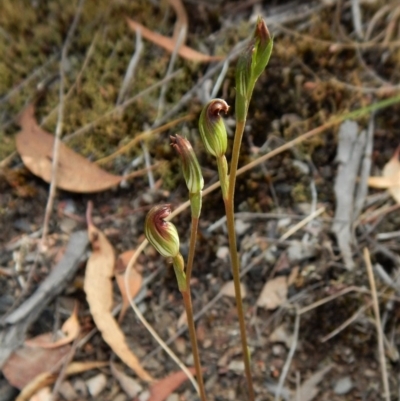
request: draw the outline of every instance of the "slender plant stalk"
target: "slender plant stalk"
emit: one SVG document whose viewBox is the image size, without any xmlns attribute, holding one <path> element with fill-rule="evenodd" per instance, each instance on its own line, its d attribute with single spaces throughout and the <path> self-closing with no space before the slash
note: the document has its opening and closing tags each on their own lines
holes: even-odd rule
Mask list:
<svg viewBox="0 0 400 401">
<path fill-rule="evenodd" d="M 224 201 L 227 199 L 228 195 L 228 184 L 229 186 L 228 177 L 228 168 L 226 158 L 224 154 L 223 156 L 219 157 L 216 158 L 217 162 L 218 172 L 220 179 L 221 185 L 221 189 Z"/>
<path fill-rule="evenodd" d="M 193 307 L 191 297 L 190 283 L 192 272 L 198 228 L 199 218 L 192 216 L 191 230 L 188 257 L 186 267 L 186 291 L 181 291 L 184 303 L 187 319 L 188 328 L 192 349 L 192 353 L 194 358 L 194 362 L 201 401 L 206 401 L 206 397 L 200 359 L 193 313 Z"/>
<path fill-rule="evenodd" d="M 236 126 L 234 141 L 230 166 L 229 178 L 228 195 L 228 199 L 233 207 L 236 181 L 237 172 L 238 164 L 240 153 L 240 149 L 244 130 L 245 126 L 245 120 L 243 121 L 237 121 Z"/>
<path fill-rule="evenodd" d="M 251 369 L 251 364 L 247 341 L 246 327 L 242 300 L 240 276 L 240 267 L 239 256 L 237 250 L 234 215 L 234 195 L 236 180 L 236 175 L 238 164 L 241 143 L 245 125 L 245 121 L 241 122 L 237 122 L 231 162 L 230 167 L 229 183 L 227 196 L 224 198 L 225 210 L 227 220 L 228 236 L 231 262 L 238 316 L 241 338 L 242 350 L 249 395 L 249 400 L 254 401 L 255 397 Z M 222 179 L 221 184 L 222 187 Z"/>
<path fill-rule="evenodd" d="M 191 229 L 189 246 L 189 250 L 187 262 L 186 267 L 186 280 L 187 286 L 190 292 L 190 283 L 192 272 L 194 257 L 195 253 L 195 249 L 197 237 L 199 218 L 193 217 L 192 215 L 191 225 Z"/>
<path fill-rule="evenodd" d="M 192 347 L 192 354 L 193 354 L 197 380 L 199 388 L 201 401 L 207 401 L 204 385 L 202 370 L 200 359 L 196 333 L 193 312 L 191 297 L 189 286 L 187 291 L 181 291 L 186 311 L 188 328 Z"/>
</svg>

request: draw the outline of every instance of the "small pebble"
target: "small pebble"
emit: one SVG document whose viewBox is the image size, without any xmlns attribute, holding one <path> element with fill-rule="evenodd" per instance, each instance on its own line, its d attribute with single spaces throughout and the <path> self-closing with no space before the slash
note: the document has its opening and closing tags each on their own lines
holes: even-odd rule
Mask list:
<svg viewBox="0 0 400 401">
<path fill-rule="evenodd" d="M 216 255 L 217 257 L 218 258 L 224 260 L 228 258 L 229 254 L 229 248 L 225 246 L 221 246 L 217 251 Z"/>
<path fill-rule="evenodd" d="M 237 235 L 243 235 L 251 226 L 251 224 L 250 223 L 246 223 L 242 220 L 239 219 L 235 221 L 235 230 Z"/>
<path fill-rule="evenodd" d="M 65 381 L 60 385 L 59 392 L 65 400 L 69 401 L 73 401 L 77 399 L 78 398 L 78 394 L 76 392 L 74 388 L 69 381 Z"/>
<path fill-rule="evenodd" d="M 121 393 L 120 393 L 112 399 L 114 400 L 112 401 L 127 401 L 128 399 L 128 398 L 125 394 Z"/>
<path fill-rule="evenodd" d="M 243 372 L 244 370 L 244 362 L 240 360 L 234 360 L 229 363 L 228 368 L 229 370 L 237 372 Z"/>
<path fill-rule="evenodd" d="M 101 373 L 87 380 L 86 383 L 88 390 L 92 397 L 97 397 L 105 388 L 107 384 L 107 379 L 105 375 Z"/>
<path fill-rule="evenodd" d="M 171 394 L 167 397 L 166 401 L 179 401 L 180 399 L 179 395 L 177 393 L 173 393 Z"/>
<path fill-rule="evenodd" d="M 339 395 L 343 395 L 348 393 L 349 392 L 350 392 L 353 387 L 353 384 L 351 378 L 348 376 L 342 378 L 337 381 L 334 387 L 334 392 Z"/>
<path fill-rule="evenodd" d="M 87 396 L 87 388 L 85 383 L 82 379 L 78 379 L 74 382 L 73 386 L 75 390 L 80 396 L 85 397 Z"/>
</svg>

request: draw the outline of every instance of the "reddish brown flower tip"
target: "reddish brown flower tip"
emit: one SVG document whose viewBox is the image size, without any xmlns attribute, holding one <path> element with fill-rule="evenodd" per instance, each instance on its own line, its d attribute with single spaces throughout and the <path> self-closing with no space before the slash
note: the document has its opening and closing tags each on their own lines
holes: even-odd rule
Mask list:
<svg viewBox="0 0 400 401">
<path fill-rule="evenodd" d="M 207 115 L 209 119 L 215 119 L 220 117 L 222 111 L 225 114 L 227 114 L 229 110 L 230 106 L 222 99 L 215 99 L 211 102 L 210 102 L 208 107 L 207 108 Z"/>
<path fill-rule="evenodd" d="M 153 207 L 147 214 L 145 222 L 145 235 L 148 240 L 163 257 L 175 257 L 179 252 L 179 236 L 175 226 L 172 223 L 165 220 L 171 213 L 171 206 L 167 204 Z"/>
<path fill-rule="evenodd" d="M 176 134 L 176 138 L 171 136 L 171 144 L 177 151 L 180 157 L 181 161 L 183 174 L 189 191 L 192 194 L 196 193 L 200 193 L 204 185 L 204 181 L 202 175 L 201 169 L 194 151 L 190 143 L 187 139 L 180 136 Z"/>
<path fill-rule="evenodd" d="M 207 151 L 215 157 L 220 157 L 225 154 L 227 147 L 227 135 L 225 126 L 221 116 L 221 112 L 227 113 L 229 109 L 228 103 L 221 99 L 213 99 L 204 107 L 199 119 L 199 129 L 202 140 Z"/>
</svg>

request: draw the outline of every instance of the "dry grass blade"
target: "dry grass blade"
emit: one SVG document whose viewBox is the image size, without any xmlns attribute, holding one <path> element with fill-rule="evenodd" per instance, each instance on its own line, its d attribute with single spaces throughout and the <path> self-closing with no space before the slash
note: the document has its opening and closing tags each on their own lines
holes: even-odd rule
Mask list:
<svg viewBox="0 0 400 401">
<path fill-rule="evenodd" d="M 86 293 L 87 299 L 94 322 L 101 333 L 104 340 L 112 349 L 118 357 L 134 371 L 142 380 L 149 381 L 154 381 L 152 377 L 141 365 L 138 359 L 131 351 L 126 342 L 125 336 L 111 312 L 113 300 L 112 279 L 114 272 L 115 260 L 114 251 L 111 245 L 103 233 L 92 224 L 90 218 L 90 213 L 88 213 L 88 233 L 93 251 L 87 263 L 84 284 L 84 289 Z"/>
<path fill-rule="evenodd" d="M 195 116 L 192 113 L 183 117 L 178 118 L 172 121 L 154 129 L 146 131 L 136 134 L 134 138 L 126 144 L 113 153 L 107 156 L 96 161 L 96 163 L 101 164 L 105 164 L 109 162 L 118 156 L 127 152 L 133 147 L 137 145 L 142 141 L 148 139 L 152 136 L 163 132 L 169 129 L 182 122 L 187 121 L 193 120 Z"/>
<path fill-rule="evenodd" d="M 382 379 L 384 391 L 384 397 L 386 401 L 391 401 L 388 376 L 386 364 L 384 345 L 384 337 L 380 315 L 378 298 L 376 288 L 373 272 L 370 256 L 368 248 L 364 248 L 363 252 L 369 280 L 370 284 L 374 311 L 375 314 L 378 343 L 378 347 L 381 369 Z"/>
</svg>

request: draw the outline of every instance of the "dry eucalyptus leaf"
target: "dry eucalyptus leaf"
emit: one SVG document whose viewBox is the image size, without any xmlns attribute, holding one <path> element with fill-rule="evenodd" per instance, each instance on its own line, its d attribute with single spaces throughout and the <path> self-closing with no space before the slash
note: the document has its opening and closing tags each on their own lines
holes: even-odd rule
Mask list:
<svg viewBox="0 0 400 401">
<path fill-rule="evenodd" d="M 50 387 L 45 387 L 41 389 L 38 392 L 32 396 L 29 401 L 52 401 L 53 397 L 52 398 L 52 393 Z"/>
<path fill-rule="evenodd" d="M 54 368 L 48 371 L 44 372 L 37 376 L 26 385 L 18 396 L 15 401 L 28 401 L 32 395 L 34 395 L 38 390 L 42 388 L 50 385 L 56 381 L 59 375 L 58 373 L 53 373 Z M 74 362 L 68 365 L 65 374 L 67 376 L 81 373 L 86 371 L 103 367 L 107 365 L 107 362 L 95 361 L 90 362 Z"/>
<path fill-rule="evenodd" d="M 175 40 L 152 31 L 139 23 L 131 19 L 127 18 L 127 22 L 129 27 L 132 31 L 140 30 L 143 37 L 161 47 L 171 53 L 174 51 L 176 44 Z M 201 53 L 185 45 L 181 45 L 177 53 L 182 57 L 192 61 L 199 62 L 207 62 L 218 61 L 223 59 L 223 57 L 216 56 L 212 56 Z"/>
<path fill-rule="evenodd" d="M 177 371 L 158 381 L 151 386 L 150 391 L 150 397 L 147 401 L 163 401 L 183 383 L 188 379 L 187 375 L 182 371 Z M 192 374 L 196 373 L 194 368 L 189 368 Z"/>
<path fill-rule="evenodd" d="M 49 342 L 49 338 L 38 337 L 25 341 L 25 345 L 32 347 L 40 347 L 50 349 L 59 347 L 69 343 L 76 339 L 78 337 L 80 330 L 80 326 L 77 313 L 77 304 L 73 311 L 71 316 L 66 320 L 61 329 L 65 336 L 53 342 L 51 339 Z M 52 338 L 52 333 L 49 333 L 50 339 Z"/>
<path fill-rule="evenodd" d="M 64 144 L 60 142 L 56 184 L 58 188 L 68 191 L 82 193 L 100 192 L 113 187 L 120 183 L 125 177 L 110 174 L 75 152 Z M 38 125 L 34 115 L 34 107 L 31 103 L 23 112 L 20 116 L 19 122 L 23 130 L 16 135 L 16 147 L 25 165 L 32 173 L 41 178 L 49 184 L 51 181 L 54 140 L 54 136 L 45 131 Z"/>
<path fill-rule="evenodd" d="M 88 223 L 88 234 L 92 247 L 92 253 L 87 263 L 84 284 L 84 288 L 93 319 L 105 342 L 110 346 L 117 356 L 133 370 L 142 380 L 149 381 L 154 381 L 152 377 L 141 365 L 138 359 L 131 351 L 126 342 L 125 336 L 114 317 L 111 313 L 113 301 L 112 278 L 114 274 L 115 258 L 113 248 L 103 233 L 92 224 Z"/>
<path fill-rule="evenodd" d="M 129 308 L 130 304 L 125 284 L 125 271 L 128 263 L 131 258 L 134 251 L 133 250 L 129 250 L 120 255 L 117 260 L 116 265 L 116 271 L 115 276 L 117 284 L 121 293 L 122 299 L 122 307 L 119 316 L 118 321 L 121 323 L 126 312 Z M 128 280 L 129 288 L 131 297 L 134 298 L 140 290 L 142 285 L 143 279 L 141 274 L 134 268 L 132 268 L 129 273 Z"/>
<path fill-rule="evenodd" d="M 372 187 L 377 188 L 388 189 L 389 192 L 398 204 L 400 204 L 400 162 L 399 160 L 400 146 L 395 152 L 393 156 L 385 166 L 384 166 L 381 177 L 369 177 L 368 181 L 368 185 Z"/>
<path fill-rule="evenodd" d="M 6 362 L 3 367 L 2 372 L 12 386 L 22 390 L 29 382 L 42 373 L 50 371 L 62 363 L 63 358 L 70 352 L 71 346 L 69 345 L 64 345 L 56 348 L 48 349 L 35 347 L 35 348 L 24 345 L 15 351 Z M 52 343 L 52 333 L 47 333 L 34 338 L 39 342 Z"/>
<path fill-rule="evenodd" d="M 235 293 L 234 280 L 227 282 L 222 286 L 220 292 L 222 295 L 230 297 L 235 298 Z M 241 293 L 242 299 L 246 297 L 246 295 L 247 295 L 245 286 L 242 283 L 240 284 L 241 288 Z"/>
<path fill-rule="evenodd" d="M 269 310 L 275 309 L 282 304 L 287 300 L 288 284 L 286 276 L 279 276 L 267 281 L 262 290 L 257 301 L 257 306 L 265 308 Z"/>
</svg>

